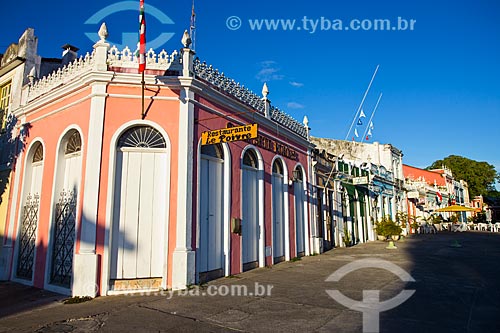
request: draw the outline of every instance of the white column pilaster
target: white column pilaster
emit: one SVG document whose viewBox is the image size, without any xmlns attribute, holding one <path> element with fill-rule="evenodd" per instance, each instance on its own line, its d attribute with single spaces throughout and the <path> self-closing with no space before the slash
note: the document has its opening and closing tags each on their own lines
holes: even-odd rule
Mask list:
<svg viewBox="0 0 500 333">
<path fill-rule="evenodd" d="M 80 231 L 80 248 L 74 258 L 73 267 L 73 277 L 72 296 L 85 296 L 96 297 L 98 290 L 98 257 L 96 253 L 97 214 L 100 189 L 100 184 L 103 138 L 105 106 L 107 95 L 107 80 L 100 82 L 92 83 L 92 96 L 90 104 L 89 128 L 87 135 L 84 190 Z M 95 51 L 93 72 L 107 72 L 107 56 L 109 44 L 104 41 L 108 33 L 104 23 L 98 33 L 101 39 L 93 46 Z"/>
<path fill-rule="evenodd" d="M 172 289 L 183 289 L 186 285 L 195 283 L 195 273 L 196 269 L 195 260 L 195 253 L 192 248 L 191 240 L 192 234 L 192 227 L 194 222 L 192 214 L 193 188 L 193 164 L 194 156 L 193 151 L 194 111 L 194 107 L 191 102 L 194 98 L 194 93 L 187 87 L 181 90 L 180 98 L 179 121 L 178 171 L 176 242 L 176 246 L 173 255 L 173 262 Z"/>
<path fill-rule="evenodd" d="M 90 109 L 89 126 L 87 137 L 85 171 L 85 177 L 81 220 L 80 247 L 78 253 L 75 255 L 73 273 L 74 278 L 72 290 L 72 296 L 86 296 L 95 297 L 98 289 L 97 286 L 98 279 L 97 275 L 98 265 L 98 261 L 96 250 L 97 217 L 100 188 L 101 165 L 102 155 L 105 103 L 107 94 L 106 90 L 107 84 L 105 81 L 92 84 L 92 96 Z"/>
</svg>

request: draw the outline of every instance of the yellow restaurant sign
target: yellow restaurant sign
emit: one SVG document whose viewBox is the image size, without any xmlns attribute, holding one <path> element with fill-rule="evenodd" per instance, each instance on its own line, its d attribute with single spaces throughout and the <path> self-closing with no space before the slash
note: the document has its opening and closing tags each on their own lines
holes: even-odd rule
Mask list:
<svg viewBox="0 0 500 333">
<path fill-rule="evenodd" d="M 201 144 L 205 145 L 229 142 L 245 140 L 251 139 L 257 137 L 257 124 L 253 124 L 249 125 L 246 125 L 235 127 L 221 129 L 209 131 L 202 132 L 202 140 Z"/>
</svg>

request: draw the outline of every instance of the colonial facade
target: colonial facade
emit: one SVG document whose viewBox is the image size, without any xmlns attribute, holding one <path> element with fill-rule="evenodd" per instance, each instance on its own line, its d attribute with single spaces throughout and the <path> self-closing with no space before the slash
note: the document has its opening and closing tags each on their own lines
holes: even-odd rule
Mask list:
<svg viewBox="0 0 500 333">
<path fill-rule="evenodd" d="M 37 79 L 42 67 L 35 63 L 29 69 L 34 79 L 23 87 L 20 105 L 10 110 L 18 120 L 15 136 L 29 127 L 24 149 L 17 158 L 13 172 L 5 235 L 10 240 L 4 273 L 12 280 L 66 294 L 91 296 L 161 288 L 183 289 L 186 285 L 269 265 L 311 253 L 310 206 L 310 158 L 313 146 L 309 140 L 309 128 L 270 104 L 266 85 L 262 96 L 258 96 L 194 57 L 189 36 L 185 32 L 182 50 L 171 53 L 148 51 L 145 76 L 146 96 L 142 99 L 141 78 L 133 52 L 127 48 L 121 51 L 106 42 L 107 32 L 103 24 L 93 51 L 70 62 L 47 76 Z M 243 140 L 225 137 L 209 144 L 201 139 L 206 132 L 251 124 L 258 127 L 257 136 Z M 76 56 L 77 48 L 67 45 L 67 54 Z"/>
<path fill-rule="evenodd" d="M 397 213 L 406 211 L 404 181 L 402 174 L 402 152 L 391 145 L 371 144 L 321 138 L 311 138 L 312 142 L 317 146 L 313 154 L 313 160 L 316 183 L 316 196 L 317 236 L 321 241 L 325 250 L 337 246 L 351 245 L 376 239 L 373 228 L 375 222 L 388 215 L 395 220 Z"/>
<path fill-rule="evenodd" d="M 422 169 L 407 165 L 403 165 L 403 170 L 406 182 L 405 186 L 407 190 L 408 214 L 413 217 L 418 217 L 422 220 L 428 217 L 434 210 L 447 206 L 451 199 L 449 190 L 448 190 L 446 177 L 439 173 L 432 171 Z"/>
<path fill-rule="evenodd" d="M 139 73 L 135 53 L 127 47 L 121 51 L 106 42 L 107 29 L 104 23 L 92 51 L 78 57 L 78 48 L 65 44 L 62 59 L 44 59 L 37 55 L 37 40 L 32 29 L 27 29 L 17 44 L 10 45 L 0 62 L 2 133 L 0 236 L 0 277 L 69 295 L 86 296 L 105 295 L 163 288 L 181 289 L 187 286 L 343 246 L 375 240 L 374 224 L 385 216 L 397 220 L 399 211 L 422 217 L 446 203 L 468 204 L 467 183 L 454 180 L 449 169 L 426 171 L 401 164 L 403 152 L 390 144 L 364 143 L 310 137 L 307 116 L 302 123 L 270 104 L 266 83 L 259 96 L 195 57 L 189 34 L 185 33 L 182 40 L 183 48 L 170 52 L 148 50 L 145 73 Z"/>
<path fill-rule="evenodd" d="M 372 214 L 376 220 L 386 215 L 390 216 L 392 219 L 396 219 L 396 215 L 398 211 L 406 211 L 404 180 L 402 166 L 402 151 L 389 144 L 381 144 L 377 142 L 371 143 L 363 143 L 351 141 L 338 140 L 319 138 L 311 138 L 319 149 L 323 149 L 337 156 L 343 156 L 343 160 L 359 167 L 360 169 L 369 171 L 370 177 L 368 186 L 372 202 L 372 206 L 375 210 Z"/>
<path fill-rule="evenodd" d="M 470 206 L 467 182 L 460 180 L 455 180 L 450 169 L 443 167 L 442 169 L 428 170 L 422 169 L 407 165 L 403 165 L 403 171 L 405 179 L 405 187 L 407 191 L 408 214 L 423 219 L 427 218 L 437 209 L 445 207 L 449 205 L 455 205 Z M 460 215 L 460 221 L 466 221 L 467 214 L 463 211 Z M 443 213 L 445 218 L 450 218 L 450 213 Z"/>
<path fill-rule="evenodd" d="M 404 202 L 405 194 L 403 185 L 404 181 L 402 170 L 402 152 L 390 144 L 368 143 L 362 143 L 351 141 L 336 140 L 319 138 L 313 138 L 312 141 L 316 144 L 318 148 L 326 150 L 337 156 L 343 156 L 343 160 L 347 161 L 363 170 L 368 171 L 370 175 L 367 188 L 370 190 L 371 206 L 374 210 L 372 216 L 377 220 L 383 216 L 388 215 L 395 220 L 397 211 L 405 211 L 406 207 Z"/>
<path fill-rule="evenodd" d="M 30 82 L 34 76 L 33 70 L 36 65 L 44 76 L 62 63 L 60 59 L 52 59 L 42 58 L 36 54 L 37 45 L 38 41 L 33 29 L 29 28 L 23 34 L 16 43 L 11 43 L 0 57 L 0 280 L 7 280 L 8 262 L 12 252 L 12 239 L 8 237 L 7 220 L 9 201 L 11 190 L 14 186 L 11 172 L 15 165 L 16 157 L 24 148 L 23 138 L 29 134 L 27 126 L 22 132 L 17 125 L 17 120 L 11 111 L 20 107 L 22 95 L 22 87 Z"/>
</svg>

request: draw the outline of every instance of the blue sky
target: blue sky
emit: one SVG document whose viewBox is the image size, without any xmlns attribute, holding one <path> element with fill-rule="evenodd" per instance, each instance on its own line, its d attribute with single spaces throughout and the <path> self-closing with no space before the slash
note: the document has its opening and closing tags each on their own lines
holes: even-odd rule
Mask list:
<svg viewBox="0 0 500 333">
<path fill-rule="evenodd" d="M 297 4 L 286 1 L 196 1 L 197 22 L 196 51 L 199 57 L 259 94 L 264 80 L 268 83 L 272 103 L 299 120 L 308 115 L 313 136 L 344 139 L 375 68 L 380 67 L 363 108 L 369 118 L 380 92 L 384 95 L 373 120 L 374 126 L 372 141 L 392 144 L 404 151 L 404 163 L 424 168 L 436 160 L 454 154 L 493 164 L 500 172 L 500 155 L 498 145 L 500 114 L 500 4 L 497 0 L 349 1 L 303 1 Z M 99 24 L 88 23 L 89 18 L 104 8 L 121 1 L 98 1 L 72 2 L 53 0 L 49 6 L 43 1 L 21 1 L 3 3 L 4 18 L 0 21 L 0 50 L 17 40 L 26 27 L 33 27 L 39 39 L 39 54 L 44 57 L 60 57 L 62 44 L 69 43 L 81 48 L 81 52 L 90 51 L 93 43 L 85 34 L 98 31 Z M 182 32 L 189 27 L 191 0 L 164 1 L 146 0 L 147 40 L 152 41 L 163 33 L 175 33 L 171 39 L 159 47 L 169 51 L 179 48 Z M 335 30 L 321 30 L 319 25 L 313 34 L 311 26 L 302 27 L 304 17 L 314 20 L 340 20 L 347 26 L 351 20 L 389 19 L 393 25 L 400 18 L 416 20 L 413 31 Z M 138 26 L 137 10 L 110 12 L 103 20 L 107 22 L 110 42 L 121 44 L 123 33 L 136 33 Z M 256 19 L 296 19 L 295 30 L 252 30 L 248 21 Z M 233 31 L 227 27 L 227 18 L 238 15 L 242 23 L 241 28 Z M 171 19 L 170 24 L 150 10 L 147 5 L 154 7 Z"/>
</svg>

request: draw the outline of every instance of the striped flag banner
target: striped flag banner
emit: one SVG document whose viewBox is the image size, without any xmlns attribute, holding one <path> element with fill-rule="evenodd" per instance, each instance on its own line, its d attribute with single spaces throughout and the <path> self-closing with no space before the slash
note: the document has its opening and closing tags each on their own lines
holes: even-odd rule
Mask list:
<svg viewBox="0 0 500 333">
<path fill-rule="evenodd" d="M 140 0 L 140 9 L 139 22 L 140 22 L 139 31 L 140 39 L 139 44 L 140 42 L 139 49 L 139 73 L 143 73 L 146 67 L 146 30 L 145 21 L 144 4 L 144 0 Z"/>
</svg>

